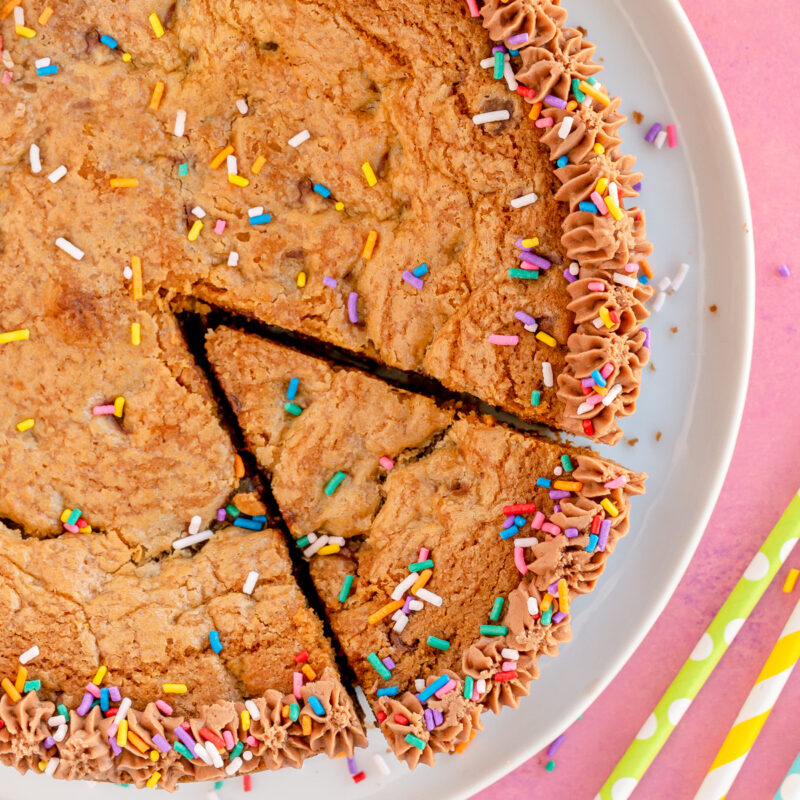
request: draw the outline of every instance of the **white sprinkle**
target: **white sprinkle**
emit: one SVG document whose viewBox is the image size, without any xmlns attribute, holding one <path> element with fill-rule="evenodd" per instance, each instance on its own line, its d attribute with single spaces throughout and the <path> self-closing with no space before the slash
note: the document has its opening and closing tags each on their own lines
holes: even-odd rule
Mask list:
<svg viewBox="0 0 800 800">
<path fill-rule="evenodd" d="M 213 531 L 209 530 L 205 530 L 196 534 L 184 537 L 177 540 L 173 541 L 172 545 L 175 551 L 186 548 L 207 540 L 213 536 Z"/>
<path fill-rule="evenodd" d="M 63 237 L 60 237 L 55 240 L 55 245 L 76 260 L 81 260 L 86 253 Z"/>
<path fill-rule="evenodd" d="M 662 291 L 658 291 L 656 295 L 652 305 L 652 310 L 655 312 L 659 312 L 662 308 L 666 299 L 666 293 Z"/>
<path fill-rule="evenodd" d="M 11 59 L 10 53 L 6 50 L 2 50 L 2 61 L 3 65 L 9 69 L 13 69 L 15 65 L 12 58 Z"/>
<path fill-rule="evenodd" d="M 572 129 L 574 118 L 570 116 L 564 118 L 560 126 L 558 131 L 558 135 L 560 139 L 565 140 L 569 135 Z"/>
<path fill-rule="evenodd" d="M 248 217 L 250 218 L 261 215 L 264 211 L 263 206 L 252 207 L 247 209 Z"/>
<path fill-rule="evenodd" d="M 307 536 L 309 543 L 312 543 L 316 541 L 318 537 L 317 534 L 312 532 L 307 535 Z"/>
<path fill-rule="evenodd" d="M 328 535 L 320 535 L 310 546 L 306 547 L 303 551 L 304 556 L 309 557 L 313 555 L 325 545 L 328 541 Z"/>
<path fill-rule="evenodd" d="M 226 161 L 227 173 L 230 175 L 238 175 L 238 161 L 235 155 L 232 154 L 227 156 Z"/>
<path fill-rule="evenodd" d="M 244 115 L 248 113 L 249 108 L 247 102 L 242 98 L 236 100 L 236 107 L 239 112 Z"/>
<path fill-rule="evenodd" d="M 513 660 L 515 661 L 519 659 L 519 653 L 517 650 L 510 648 L 503 648 L 501 651 L 501 655 L 504 659 L 509 660 Z"/>
<path fill-rule="evenodd" d="M 384 758 L 379 754 L 373 754 L 373 760 L 378 770 L 382 775 L 387 776 L 391 773 L 390 768 Z"/>
<path fill-rule="evenodd" d="M 409 621 L 409 617 L 400 610 L 400 615 L 393 627 L 393 630 L 398 634 L 403 632 Z"/>
<path fill-rule="evenodd" d="M 231 761 L 225 769 L 226 775 L 232 776 L 237 773 L 242 766 L 243 765 L 243 761 L 241 757 L 237 756 L 236 758 Z M 220 766 L 222 765 L 222 761 L 220 757 Z"/>
<path fill-rule="evenodd" d="M 600 317 L 596 317 L 592 322 L 595 328 L 600 329 L 604 326 L 604 323 Z"/>
<path fill-rule="evenodd" d="M 253 759 L 253 753 L 249 750 L 246 750 L 242 752 L 242 757 L 246 763 Z"/>
<path fill-rule="evenodd" d="M 424 588 L 419 588 L 416 593 L 416 596 L 422 600 L 438 607 L 442 606 L 442 598 L 438 595 Z"/>
<path fill-rule="evenodd" d="M 546 361 L 542 363 L 542 372 L 544 385 L 549 388 L 554 385 L 553 369 L 551 363 Z"/>
<path fill-rule="evenodd" d="M 19 5 L 15 7 L 13 12 L 15 25 L 21 26 L 25 26 L 24 13 L 24 9 Z"/>
<path fill-rule="evenodd" d="M 195 515 L 191 519 L 188 528 L 188 533 L 193 536 L 199 532 L 202 521 L 200 516 Z"/>
<path fill-rule="evenodd" d="M 423 691 L 426 687 L 426 683 L 424 679 L 418 678 L 414 681 L 415 685 L 415 691 L 419 692 Z"/>
<path fill-rule="evenodd" d="M 516 209 L 524 207 L 534 203 L 538 200 L 538 194 L 532 192 L 511 200 L 511 206 Z"/>
<path fill-rule="evenodd" d="M 475 687 L 479 695 L 483 695 L 486 691 L 486 680 L 481 678 L 475 682 Z"/>
<path fill-rule="evenodd" d="M 256 585 L 259 575 L 258 571 L 250 571 L 247 577 L 242 590 L 246 595 L 251 595 Z"/>
<path fill-rule="evenodd" d="M 209 742 L 205 750 L 210 757 L 213 765 L 217 768 L 223 768 L 223 762 L 221 757 L 216 747 Z"/>
<path fill-rule="evenodd" d="M 662 149 L 664 144 L 667 139 L 667 130 L 663 130 L 656 136 L 654 144 L 658 150 Z"/>
<path fill-rule="evenodd" d="M 528 547 L 532 547 L 538 544 L 539 540 L 535 537 L 528 537 L 524 538 L 520 538 L 514 539 L 514 546 L 522 548 Z"/>
<path fill-rule="evenodd" d="M 23 665 L 28 663 L 37 657 L 40 653 L 38 646 L 34 645 L 19 656 L 19 663 Z"/>
<path fill-rule="evenodd" d="M 288 143 L 291 147 L 296 148 L 306 141 L 310 138 L 310 134 L 308 130 L 303 130 L 290 139 Z"/>
<path fill-rule="evenodd" d="M 481 67 L 485 69 L 494 67 L 495 61 L 494 55 L 483 59 L 479 62 Z M 510 62 L 510 56 L 506 53 L 504 56 L 504 62 Z"/>
<path fill-rule="evenodd" d="M 51 183 L 55 184 L 67 174 L 67 169 L 65 165 L 61 165 L 52 172 L 47 176 Z"/>
<path fill-rule="evenodd" d="M 191 213 L 199 219 L 205 218 L 206 214 L 203 208 L 199 206 L 196 206 L 191 209 Z"/>
<path fill-rule="evenodd" d="M 602 400 L 602 405 L 609 406 L 617 397 L 621 393 L 622 389 L 622 384 L 616 384 L 610 389 L 606 395 Z"/>
<path fill-rule="evenodd" d="M 121 701 L 112 724 L 117 729 L 121 721 L 125 719 L 127 714 L 131 707 L 131 702 L 130 698 L 126 697 Z"/>
<path fill-rule="evenodd" d="M 52 776 L 56 770 L 61 760 L 57 757 L 53 757 L 48 760 L 47 765 L 44 771 L 45 775 Z"/>
<path fill-rule="evenodd" d="M 617 184 L 614 182 L 610 182 L 608 186 L 608 193 L 619 205 L 619 192 Z"/>
<path fill-rule="evenodd" d="M 41 172 L 40 148 L 35 143 L 30 145 L 29 155 L 31 170 L 33 174 L 37 174 Z"/>
<path fill-rule="evenodd" d="M 531 596 L 527 600 L 527 607 L 528 613 L 532 616 L 537 616 L 539 612 L 538 602 L 536 598 Z"/>
<path fill-rule="evenodd" d="M 534 333 L 538 330 L 538 324 L 539 323 L 535 322 L 532 324 L 527 325 L 529 324 L 524 325 L 524 329 L 529 332 Z"/>
<path fill-rule="evenodd" d="M 227 264 L 228 266 L 232 266 L 234 267 L 238 265 L 239 259 L 239 254 L 235 251 L 231 251 L 229 254 Z"/>
<path fill-rule="evenodd" d="M 504 121 L 510 119 L 510 112 L 506 109 L 501 110 L 486 112 L 475 115 L 472 118 L 474 125 L 481 125 L 494 122 Z"/>
<path fill-rule="evenodd" d="M 390 596 L 392 600 L 397 601 L 401 599 L 404 594 L 408 591 L 415 582 L 418 577 L 416 573 L 411 573 L 398 584 L 392 592 Z"/>
<path fill-rule="evenodd" d="M 40 58 L 35 60 L 34 64 L 36 69 L 40 69 L 48 66 L 51 64 L 51 60 L 48 56 L 43 58 Z"/>
<path fill-rule="evenodd" d="M 129 280 L 131 280 L 133 276 L 133 272 L 131 268 L 131 267 L 126 265 L 123 269 L 123 275 L 124 279 Z"/>
<path fill-rule="evenodd" d="M 175 124 L 174 122 L 173 134 L 177 137 L 184 136 L 187 114 L 186 110 L 180 109 L 176 113 Z"/>
<path fill-rule="evenodd" d="M 345 537 L 333 536 L 329 536 L 328 541 L 329 544 L 336 544 L 340 546 L 345 546 L 346 542 Z"/>
<path fill-rule="evenodd" d="M 393 613 L 391 617 L 392 621 L 397 621 L 403 614 L 403 613 L 402 609 L 398 609 Z"/>
<path fill-rule="evenodd" d="M 509 61 L 504 61 L 504 68 L 503 75 L 510 91 L 515 92 L 518 87 L 518 83 L 515 78 L 514 72 L 512 67 Z"/>
<path fill-rule="evenodd" d="M 252 720 L 256 721 L 260 721 L 260 713 L 258 708 L 253 700 L 245 700 L 245 707 L 249 713 Z"/>
<path fill-rule="evenodd" d="M 559 476 L 563 475 L 563 468 L 557 465 L 554 469 L 554 475 Z"/>
<path fill-rule="evenodd" d="M 615 283 L 623 285 L 633 289 L 637 288 L 638 282 L 635 278 L 628 275 L 621 273 L 615 272 L 613 275 L 614 281 Z"/>
<path fill-rule="evenodd" d="M 64 740 L 68 731 L 68 726 L 65 722 L 64 724 L 60 725 L 57 729 L 53 734 L 53 738 L 56 742 L 60 742 Z"/>
<path fill-rule="evenodd" d="M 360 686 L 356 686 L 354 691 L 361 710 L 364 715 L 365 721 L 368 724 L 373 724 L 377 721 L 375 715 L 365 695 L 363 690 Z"/>
<path fill-rule="evenodd" d="M 671 281 L 673 290 L 678 291 L 690 270 L 690 266 L 686 263 L 682 263 L 679 268 L 675 276 Z"/>
<path fill-rule="evenodd" d="M 47 720 L 47 724 L 51 727 L 57 727 L 67 722 L 66 718 L 62 715 L 57 715 L 52 717 Z"/>
<path fill-rule="evenodd" d="M 195 742 L 194 749 L 196 754 L 206 765 L 211 766 L 212 764 L 211 760 L 203 745 L 199 742 Z"/>
<path fill-rule="evenodd" d="M 580 271 L 580 266 L 577 261 L 573 261 L 569 266 L 569 270 L 570 274 L 574 276 L 578 276 Z"/>
<path fill-rule="evenodd" d="M 409 605 L 409 609 L 413 611 L 419 611 L 424 608 L 424 604 L 419 600 L 410 600 Z"/>
<path fill-rule="evenodd" d="M 583 403 L 579 405 L 576 412 L 579 417 L 585 414 L 590 412 L 594 407 L 593 405 L 587 402 L 583 402 Z"/>
</svg>

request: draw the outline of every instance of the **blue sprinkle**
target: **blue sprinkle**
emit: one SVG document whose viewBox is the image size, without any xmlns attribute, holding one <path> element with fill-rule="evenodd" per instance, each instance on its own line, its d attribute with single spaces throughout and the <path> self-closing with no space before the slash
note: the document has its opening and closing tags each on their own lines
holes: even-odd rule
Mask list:
<svg viewBox="0 0 800 800">
<path fill-rule="evenodd" d="M 261 531 L 263 528 L 263 523 L 250 519 L 244 518 L 240 516 L 234 520 L 234 526 L 256 531 Z"/>
<path fill-rule="evenodd" d="M 188 162 L 183 162 L 185 163 L 180 164 L 178 169 L 178 173 L 180 177 L 186 177 L 188 174 Z"/>
<path fill-rule="evenodd" d="M 210 645 L 214 653 L 218 654 L 222 651 L 222 647 L 218 631 L 214 630 L 209 631 L 209 639 Z"/>
<path fill-rule="evenodd" d="M 513 525 L 508 528 L 500 531 L 501 539 L 505 540 L 511 538 L 519 532 L 519 528 L 515 525 Z"/>
<path fill-rule="evenodd" d="M 249 218 L 249 222 L 251 226 L 262 224 L 265 224 L 271 222 L 271 215 L 267 214 L 259 214 Z"/>
<path fill-rule="evenodd" d="M 569 161 L 569 159 L 567 156 L 563 156 L 558 159 L 556 163 L 559 168 L 562 168 L 568 165 Z"/>
<path fill-rule="evenodd" d="M 103 712 L 107 712 L 110 706 L 109 688 L 102 688 L 100 691 L 100 707 Z"/>
<path fill-rule="evenodd" d="M 649 284 L 649 278 L 645 275 L 643 274 L 638 277 L 639 282 L 645 285 Z"/>
<path fill-rule="evenodd" d="M 309 704 L 314 712 L 319 716 L 325 716 L 326 714 L 325 710 L 322 704 L 316 696 L 312 695 L 308 699 Z"/>
<path fill-rule="evenodd" d="M 518 515 L 514 517 L 514 524 L 521 528 L 525 525 L 526 521 L 525 517 Z"/>
<path fill-rule="evenodd" d="M 331 193 L 329 189 L 323 185 L 318 183 L 313 185 L 313 191 L 317 193 L 323 197 L 326 198 L 330 197 Z"/>
<path fill-rule="evenodd" d="M 386 696 L 396 696 L 400 689 L 396 686 L 392 686 L 390 687 L 385 687 L 377 689 L 377 697 Z"/>
<path fill-rule="evenodd" d="M 55 74 L 58 72 L 58 66 L 52 64 L 47 66 L 39 68 L 36 71 L 38 76 L 47 76 Z"/>
<path fill-rule="evenodd" d="M 423 263 L 417 267 L 412 270 L 412 274 L 416 277 L 421 277 L 428 273 L 428 267 L 427 263 Z"/>
<path fill-rule="evenodd" d="M 543 488 L 551 488 L 551 481 L 545 478 L 539 477 L 536 482 L 536 485 Z"/>
<path fill-rule="evenodd" d="M 590 534 L 589 542 L 585 549 L 587 553 L 588 552 L 593 553 L 597 546 L 599 538 L 597 534 Z"/>
<path fill-rule="evenodd" d="M 263 522 L 261 523 L 267 522 L 267 516 L 265 515 L 254 515 L 253 517 L 252 515 L 252 520 L 258 522 Z"/>
<path fill-rule="evenodd" d="M 113 50 L 117 48 L 118 44 L 116 40 L 109 36 L 104 34 L 100 36 L 100 42 L 108 47 Z"/>
<path fill-rule="evenodd" d="M 607 385 L 607 381 L 605 379 L 599 371 L 596 369 L 592 371 L 591 376 L 594 379 L 595 383 L 601 387 L 605 387 Z"/>
<path fill-rule="evenodd" d="M 511 49 L 508 51 L 510 56 L 515 57 L 519 55 L 519 50 L 513 50 Z"/>
<path fill-rule="evenodd" d="M 579 203 L 579 208 L 581 211 L 588 212 L 594 214 L 598 214 L 598 209 L 596 205 L 592 202 L 587 201 L 583 201 Z"/>
<path fill-rule="evenodd" d="M 448 683 L 449 679 L 448 675 L 443 675 L 418 694 L 419 701 L 424 703 L 440 689 Z"/>
<path fill-rule="evenodd" d="M 296 376 L 290 379 L 290 380 L 286 395 L 287 399 L 294 400 L 296 396 L 298 390 L 299 384 L 299 380 Z"/>
</svg>

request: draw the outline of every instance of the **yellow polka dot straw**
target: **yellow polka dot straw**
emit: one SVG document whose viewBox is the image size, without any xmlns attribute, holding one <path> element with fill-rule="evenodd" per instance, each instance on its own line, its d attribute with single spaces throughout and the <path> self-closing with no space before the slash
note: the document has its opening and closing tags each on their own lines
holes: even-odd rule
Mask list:
<svg viewBox="0 0 800 800">
<path fill-rule="evenodd" d="M 800 536 L 800 491 L 794 497 L 714 619 L 695 647 L 688 659 L 594 800 L 627 800 L 716 666 L 777 573 L 796 545 Z"/>
<path fill-rule="evenodd" d="M 792 614 L 725 740 L 694 800 L 723 800 L 727 794 L 787 682 L 800 656 L 800 601 Z"/>
</svg>

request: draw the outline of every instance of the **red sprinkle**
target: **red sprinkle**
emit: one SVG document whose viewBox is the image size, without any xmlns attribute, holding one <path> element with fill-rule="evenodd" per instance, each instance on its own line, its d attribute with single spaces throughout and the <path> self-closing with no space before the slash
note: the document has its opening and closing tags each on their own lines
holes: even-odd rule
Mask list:
<svg viewBox="0 0 800 800">
<path fill-rule="evenodd" d="M 582 386 L 582 391 L 585 396 L 591 394 L 593 390 L 592 388 L 586 386 Z"/>
<path fill-rule="evenodd" d="M 524 97 L 530 98 L 535 97 L 536 93 L 533 89 L 519 85 L 516 90 L 517 93 Z"/>
<path fill-rule="evenodd" d="M 309 654 L 307 650 L 303 650 L 294 657 L 295 663 L 303 663 L 309 659 Z"/>
<path fill-rule="evenodd" d="M 252 775 L 243 775 L 243 788 L 245 792 L 250 792 L 252 789 Z"/>
<path fill-rule="evenodd" d="M 599 515 L 595 515 L 592 520 L 591 527 L 591 533 L 597 534 L 599 533 L 602 521 L 602 517 Z"/>
<path fill-rule="evenodd" d="M 497 682 L 503 682 L 511 680 L 517 678 L 517 671 L 513 671 L 499 672 L 494 675 L 494 680 Z"/>
<path fill-rule="evenodd" d="M 204 727 L 199 730 L 200 737 L 212 743 L 219 748 L 225 748 L 225 744 L 224 740 L 206 727 Z"/>
<path fill-rule="evenodd" d="M 594 435 L 594 429 L 591 420 L 583 420 L 583 428 L 585 433 L 590 436 Z"/>
<path fill-rule="evenodd" d="M 115 708 L 111 707 L 105 713 L 104 711 L 104 715 L 106 718 L 115 716 L 119 708 Z"/>
<path fill-rule="evenodd" d="M 377 711 L 376 713 L 376 717 L 379 723 L 383 723 L 385 720 L 387 715 L 382 711 Z"/>
<path fill-rule="evenodd" d="M 403 715 L 399 713 L 396 713 L 393 718 L 396 723 L 405 726 L 409 724 L 409 720 Z"/>
<path fill-rule="evenodd" d="M 358 783 L 364 780 L 366 776 L 364 772 L 360 771 L 352 776 L 354 783 Z"/>
<path fill-rule="evenodd" d="M 535 513 L 537 509 L 536 503 L 525 503 L 521 504 L 508 505 L 503 507 L 503 514 L 507 516 L 511 515 Z"/>
<path fill-rule="evenodd" d="M 615 324 L 619 324 L 620 320 L 618 313 L 615 310 L 611 309 L 613 310 L 609 310 L 609 317 L 612 321 Z"/>
</svg>

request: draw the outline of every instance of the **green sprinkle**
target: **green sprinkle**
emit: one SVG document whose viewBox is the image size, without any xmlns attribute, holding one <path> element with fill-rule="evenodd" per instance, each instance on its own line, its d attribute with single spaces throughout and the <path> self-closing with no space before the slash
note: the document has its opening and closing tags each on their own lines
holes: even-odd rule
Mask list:
<svg viewBox="0 0 800 800">
<path fill-rule="evenodd" d="M 493 603 L 490 613 L 489 617 L 492 622 L 497 622 L 500 618 L 502 611 L 504 603 L 504 599 L 501 597 L 496 597 Z"/>
<path fill-rule="evenodd" d="M 464 680 L 463 694 L 465 698 L 470 699 L 472 698 L 474 691 L 474 681 L 473 677 L 468 675 Z"/>
<path fill-rule="evenodd" d="M 302 549 L 306 547 L 309 543 L 309 538 L 307 535 L 296 541 L 297 546 Z"/>
<path fill-rule="evenodd" d="M 228 504 L 226 507 L 226 511 L 228 515 L 235 519 L 240 516 L 241 512 L 232 504 Z"/>
<path fill-rule="evenodd" d="M 37 691 L 41 689 L 41 680 L 32 680 L 30 681 L 26 681 L 24 685 L 24 692 Z"/>
<path fill-rule="evenodd" d="M 571 472 L 575 469 L 568 454 L 563 454 L 560 458 L 561 464 L 564 470 L 568 472 Z"/>
<path fill-rule="evenodd" d="M 188 174 L 188 163 L 184 162 L 179 165 L 178 173 L 180 177 L 186 177 Z"/>
<path fill-rule="evenodd" d="M 580 79 L 576 78 L 572 78 L 572 90 L 576 100 L 581 104 L 585 99 L 585 95 L 580 89 Z"/>
<path fill-rule="evenodd" d="M 296 721 L 299 719 L 300 709 L 299 705 L 296 703 L 292 703 L 289 707 L 289 716 L 292 721 Z"/>
<path fill-rule="evenodd" d="M 238 742 L 234 748 L 230 752 L 230 757 L 229 755 L 230 760 L 235 759 L 243 751 L 244 747 L 243 742 Z"/>
<path fill-rule="evenodd" d="M 291 414 L 295 416 L 299 416 L 302 412 L 303 409 L 295 403 L 285 402 L 284 405 L 284 410 Z"/>
<path fill-rule="evenodd" d="M 221 789 L 223 785 L 223 783 L 220 779 L 219 781 L 215 781 L 214 785 L 214 789 L 217 790 Z"/>
<path fill-rule="evenodd" d="M 484 636 L 505 636 L 508 632 L 508 627 L 501 625 L 480 625 L 480 634 Z"/>
<path fill-rule="evenodd" d="M 546 771 L 550 772 L 554 771 L 556 765 L 554 760 L 549 760 L 551 761 L 548 761 L 545 767 Z"/>
<path fill-rule="evenodd" d="M 349 574 L 344 577 L 343 583 L 338 596 L 339 603 L 345 603 L 349 595 L 352 585 L 354 581 L 354 575 Z"/>
<path fill-rule="evenodd" d="M 405 736 L 405 741 L 417 748 L 421 751 L 424 751 L 426 745 L 424 741 L 418 737 L 410 733 Z"/>
<path fill-rule="evenodd" d="M 392 677 L 390 672 L 373 651 L 368 655 L 367 659 L 370 664 L 381 677 L 385 680 L 388 680 Z"/>
<path fill-rule="evenodd" d="M 333 495 L 333 494 L 337 488 L 345 478 L 346 474 L 340 471 L 334 474 L 334 475 L 328 482 L 324 489 L 324 493 L 329 496 Z"/>
<path fill-rule="evenodd" d="M 494 79 L 498 80 L 503 78 L 504 70 L 504 58 L 505 54 L 501 50 L 494 53 L 494 66 L 493 75 Z"/>
<path fill-rule="evenodd" d="M 597 84 L 597 80 L 594 76 L 590 76 L 587 80 L 587 83 L 593 86 Z"/>
<path fill-rule="evenodd" d="M 539 277 L 539 270 L 528 270 L 517 268 L 510 268 L 508 272 L 509 277 L 532 280 L 537 280 Z"/>
<path fill-rule="evenodd" d="M 537 406 L 540 404 L 541 396 L 541 391 L 537 390 L 533 390 L 531 394 L 531 406 Z"/>
<path fill-rule="evenodd" d="M 191 751 L 182 743 L 177 741 L 173 745 L 174 750 L 185 758 L 191 761 L 193 758 Z"/>
<path fill-rule="evenodd" d="M 553 613 L 553 609 L 552 604 L 547 610 L 541 613 L 541 617 L 540 621 L 543 626 L 547 626 L 551 624 L 552 617 Z"/>
<path fill-rule="evenodd" d="M 429 559 L 427 560 L 413 563 L 408 565 L 409 572 L 420 572 L 426 569 L 431 569 L 435 566 L 433 560 Z"/>
<path fill-rule="evenodd" d="M 64 717 L 66 721 L 69 721 L 69 712 L 67 707 L 60 703 L 57 707 L 58 713 Z"/>
<path fill-rule="evenodd" d="M 429 636 L 427 640 L 428 645 L 437 649 L 445 651 L 450 648 L 450 642 L 434 636 Z"/>
<path fill-rule="evenodd" d="M 80 509 L 76 508 L 70 513 L 65 523 L 72 525 L 75 525 L 80 518 L 82 513 Z"/>
</svg>

